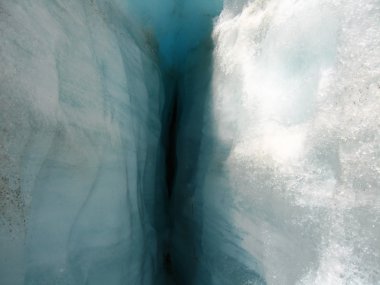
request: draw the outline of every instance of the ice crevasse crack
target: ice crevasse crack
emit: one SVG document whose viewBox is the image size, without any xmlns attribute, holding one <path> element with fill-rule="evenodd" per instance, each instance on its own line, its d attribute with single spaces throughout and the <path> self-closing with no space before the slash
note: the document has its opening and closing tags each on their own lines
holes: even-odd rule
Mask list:
<svg viewBox="0 0 380 285">
<path fill-rule="evenodd" d="M 280 285 L 376 285 L 380 283 L 380 134 L 379 130 L 380 94 L 380 3 L 376 0 L 353 1 L 235 0 L 139 0 L 34 0 L 3 0 L 0 8 L 0 284 L 9 285 L 246 285 L 257 284 Z"/>
</svg>

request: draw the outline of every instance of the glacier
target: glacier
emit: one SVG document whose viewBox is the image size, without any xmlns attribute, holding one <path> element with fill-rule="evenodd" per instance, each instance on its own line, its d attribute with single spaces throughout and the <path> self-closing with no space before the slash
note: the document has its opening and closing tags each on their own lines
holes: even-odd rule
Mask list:
<svg viewBox="0 0 380 285">
<path fill-rule="evenodd" d="M 265 285 L 380 285 L 380 137 L 379 126 L 380 98 L 380 4 L 378 0 L 281 0 L 197 0 L 191 1 L 159 0 L 2 0 L 0 7 L 0 285 L 11 285 Z"/>
</svg>

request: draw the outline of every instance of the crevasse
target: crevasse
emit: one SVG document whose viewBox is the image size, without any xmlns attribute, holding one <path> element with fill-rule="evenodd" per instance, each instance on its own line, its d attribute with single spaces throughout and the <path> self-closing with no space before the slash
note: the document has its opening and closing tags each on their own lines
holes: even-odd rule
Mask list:
<svg viewBox="0 0 380 285">
<path fill-rule="evenodd" d="M 0 284 L 9 285 L 244 285 L 257 284 L 280 285 L 364 285 L 380 283 L 380 151 L 379 114 L 380 108 L 380 5 L 376 0 L 350 1 L 201 0 L 187 1 L 163 0 L 69 0 L 4 0 L 0 7 Z"/>
</svg>

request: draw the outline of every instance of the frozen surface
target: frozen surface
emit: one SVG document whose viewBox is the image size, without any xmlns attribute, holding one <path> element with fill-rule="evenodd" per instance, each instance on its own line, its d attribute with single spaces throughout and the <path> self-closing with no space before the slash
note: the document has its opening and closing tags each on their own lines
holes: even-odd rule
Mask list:
<svg viewBox="0 0 380 285">
<path fill-rule="evenodd" d="M 189 62 L 183 85 L 185 90 L 191 90 L 197 98 L 206 97 L 203 111 L 196 107 L 197 103 L 186 105 L 181 123 L 179 175 L 175 191 L 175 222 L 173 240 L 177 262 L 184 259 L 182 266 L 178 265 L 180 284 L 241 285 L 255 284 L 306 285 L 380 284 L 380 140 L 379 123 L 380 99 L 380 2 L 376 1 L 272 0 L 274 1 L 227 2 L 213 29 L 212 74 L 201 75 L 202 65 L 205 61 L 200 54 L 197 68 Z M 203 84 L 206 77 L 211 77 L 211 85 Z"/>
<path fill-rule="evenodd" d="M 139 23 L 149 29 L 154 36 L 155 42 L 161 58 L 163 68 L 167 69 L 171 68 L 173 72 L 180 73 L 187 60 L 187 56 L 191 51 L 195 49 L 211 36 L 213 18 L 219 14 L 223 6 L 223 0 L 133 0 L 125 0 L 127 8 L 135 14 Z"/>
<path fill-rule="evenodd" d="M 0 285 L 254 285 L 379 285 L 380 281 L 380 5 L 379 0 L 310 0 L 306 1 L 278 0 L 186 0 L 3 0 L 0 7 Z M 176 166 L 175 188 L 170 202 L 167 198 L 165 186 L 165 157 L 169 139 L 175 140 Z M 175 138 L 166 137 L 174 95 L 178 97 Z"/>
<path fill-rule="evenodd" d="M 132 284 L 159 284 L 162 278 L 161 243 L 156 230 L 164 225 L 163 206 L 162 174 L 156 170 L 161 161 L 159 142 L 164 94 L 157 58 L 144 31 L 134 26 L 123 7 L 114 1 L 1 1 L 0 6 L 0 171 L 0 285 L 26 284 L 30 285 L 87 284 L 111 285 Z"/>
</svg>

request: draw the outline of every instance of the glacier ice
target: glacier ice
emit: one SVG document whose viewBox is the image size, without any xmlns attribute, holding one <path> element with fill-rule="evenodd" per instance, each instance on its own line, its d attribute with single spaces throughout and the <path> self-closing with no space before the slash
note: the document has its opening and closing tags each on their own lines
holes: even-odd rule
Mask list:
<svg viewBox="0 0 380 285">
<path fill-rule="evenodd" d="M 164 91 L 156 55 L 139 30 L 128 23 L 122 5 L 85 1 L 4 1 L 0 4 L 1 120 L 1 235 L 0 284 L 150 284 L 163 278 L 160 259 L 161 239 L 154 232 L 165 224 L 163 191 L 157 191 L 162 185 L 160 170 L 156 167 L 162 161 L 160 146 L 161 116 L 164 104 Z"/>
<path fill-rule="evenodd" d="M 243 0 L 176 1 L 172 0 L 69 0 L 4 0 L 0 5 L 0 284 L 9 285 L 85 285 L 151 285 L 317 285 L 380 284 L 380 138 L 379 127 L 380 97 L 380 3 L 376 0 L 311 0 L 307 1 Z"/>
<path fill-rule="evenodd" d="M 184 154 L 186 162 L 179 165 L 180 180 L 174 192 L 177 196 L 175 203 L 174 253 L 178 253 L 176 265 L 186 256 L 185 266 L 179 268 L 182 284 L 380 284 L 380 224 L 379 175 L 380 47 L 380 7 L 378 1 L 286 1 L 251 1 L 243 5 L 227 4 L 215 23 L 212 36 L 215 47 L 213 52 L 210 84 L 203 89 L 206 102 L 202 120 L 197 111 L 184 111 L 180 155 Z M 199 78 L 192 78 L 190 69 L 189 81 L 185 81 L 185 89 L 198 93 Z M 192 161 L 194 171 L 189 171 L 189 155 L 195 148 L 197 155 Z M 195 142 L 192 134 L 196 128 L 202 128 Z"/>
</svg>

